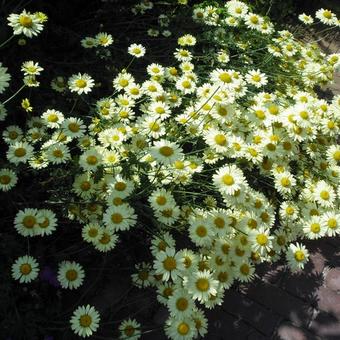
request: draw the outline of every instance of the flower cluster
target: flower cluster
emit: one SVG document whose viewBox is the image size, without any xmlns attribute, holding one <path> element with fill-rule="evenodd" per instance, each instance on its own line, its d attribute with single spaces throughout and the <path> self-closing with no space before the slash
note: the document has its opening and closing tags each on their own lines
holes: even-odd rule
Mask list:
<svg viewBox="0 0 340 340">
<path fill-rule="evenodd" d="M 81 225 L 79 234 L 87 245 L 103 253 L 114 251 L 121 235 L 130 231 L 144 235 L 153 261 L 137 263 L 132 280 L 137 287 L 155 287 L 157 300 L 169 310 L 169 316 L 165 324 L 165 334 L 172 339 L 189 340 L 207 334 L 208 321 L 203 310 L 222 304 L 225 291 L 235 282 L 248 282 L 254 279 L 257 264 L 285 258 L 291 270 L 302 270 L 310 255 L 302 240 L 338 235 L 340 231 L 339 200 L 340 148 L 337 142 L 340 125 L 340 95 L 328 101 L 319 98 L 314 88 L 332 81 L 334 70 L 340 66 L 340 54 L 326 55 L 312 43 L 303 43 L 287 30 L 277 31 L 271 21 L 254 13 L 241 1 L 231 0 L 221 7 L 200 5 L 193 10 L 192 19 L 202 27 L 202 35 L 186 34 L 179 36 L 170 67 L 151 61 L 144 71 L 143 81 L 126 68 L 109 78 L 113 92 L 98 99 L 90 98 L 95 82 L 88 73 L 79 73 L 52 81 L 52 88 L 75 99 L 71 110 L 60 112 L 57 102 L 29 118 L 24 128 L 11 124 L 3 130 L 3 140 L 8 146 L 6 167 L 0 171 L 0 190 L 7 191 L 15 187 L 22 169 L 38 172 L 57 169 L 67 180 L 58 198 L 66 207 L 66 217 Z M 57 215 L 50 209 L 26 208 L 18 211 L 14 221 L 15 230 L 23 237 L 45 236 L 57 231 Z M 101 316 L 94 306 L 78 306 L 71 318 L 71 328 L 79 336 L 88 337 L 98 330 Z M 65 260 L 59 263 L 58 280 L 62 288 L 73 290 L 81 286 L 85 278 L 85 269 L 77 262 Z M 42 30 L 41 16 L 25 12 L 9 17 L 16 34 L 35 35 Z M 12 278 L 26 284 L 38 277 L 38 261 L 27 255 L 16 260 L 12 267 Z M 141 325 L 133 318 L 120 323 L 121 338 L 138 339 L 141 335 Z M 99 33 L 95 37 L 82 40 L 83 47 L 108 46 L 113 42 L 111 34 Z M 27 61 L 21 67 L 28 86 L 43 69 L 36 62 Z M 316 18 L 328 25 L 340 25 L 334 13 L 322 9 L 316 13 Z M 144 56 L 146 49 L 142 44 L 130 44 L 127 52 L 134 60 Z M 205 50 L 210 60 L 206 63 L 196 54 L 201 38 L 212 43 Z M 88 105 L 89 115 L 80 116 L 74 109 L 80 97 Z M 145 1 L 137 9 L 143 11 L 153 7 L 152 1 Z M 167 27 L 166 18 L 159 18 L 161 27 Z M 309 23 L 309 18 L 301 15 L 300 20 Z"/>
</svg>

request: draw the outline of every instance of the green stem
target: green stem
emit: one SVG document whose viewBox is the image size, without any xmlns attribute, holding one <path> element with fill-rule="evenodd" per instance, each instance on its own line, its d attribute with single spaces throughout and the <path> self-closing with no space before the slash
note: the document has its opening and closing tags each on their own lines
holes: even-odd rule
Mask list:
<svg viewBox="0 0 340 340">
<path fill-rule="evenodd" d="M 18 90 L 9 98 L 2 103 L 3 105 L 10 101 L 11 100 L 26 87 L 25 83 L 21 88 L 18 89 L 20 90 Z"/>
<path fill-rule="evenodd" d="M 11 35 L 13 36 L 9 36 L 11 37 L 7 39 L 7 40 L 0 44 L 0 48 L 1 48 L 5 45 L 11 40 L 13 39 L 15 35 Z"/>
</svg>

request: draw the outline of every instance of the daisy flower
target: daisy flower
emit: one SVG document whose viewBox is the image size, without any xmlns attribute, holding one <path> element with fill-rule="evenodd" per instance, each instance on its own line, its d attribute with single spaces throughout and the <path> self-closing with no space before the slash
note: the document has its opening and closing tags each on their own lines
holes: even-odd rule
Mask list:
<svg viewBox="0 0 340 340">
<path fill-rule="evenodd" d="M 340 146 L 338 145 L 331 145 L 327 150 L 326 154 L 327 158 L 327 159 L 331 164 L 336 165 L 340 165 Z"/>
<path fill-rule="evenodd" d="M 76 289 L 82 285 L 85 275 L 83 267 L 79 264 L 73 261 L 72 262 L 68 261 L 64 261 L 60 263 L 59 262 L 58 270 L 58 274 L 57 278 L 60 283 L 62 288 L 67 289 Z"/>
<path fill-rule="evenodd" d="M 229 144 L 228 141 L 229 137 L 226 133 L 216 129 L 213 128 L 206 132 L 206 133 L 204 137 L 207 144 L 214 150 L 219 153 L 224 153 L 228 151 Z"/>
<path fill-rule="evenodd" d="M 68 146 L 58 142 L 54 143 L 52 142 L 44 151 L 44 155 L 49 162 L 53 164 L 63 164 L 67 162 L 67 161 L 71 159 L 71 155 Z"/>
<path fill-rule="evenodd" d="M 194 322 L 191 318 L 185 317 L 187 318 L 182 318 L 170 317 L 166 322 L 165 328 L 165 332 L 167 336 L 171 339 L 176 340 L 192 340 L 195 336 L 196 331 Z"/>
<path fill-rule="evenodd" d="M 283 195 L 287 195 L 291 194 L 296 184 L 296 181 L 292 174 L 286 171 L 284 171 L 284 172 L 276 174 L 274 177 L 274 181 L 275 187 L 279 193 Z"/>
<path fill-rule="evenodd" d="M 187 291 L 183 289 L 177 289 L 172 296 L 170 296 L 167 302 L 167 305 L 171 315 L 177 318 L 177 317 L 182 318 L 186 317 L 190 317 L 193 311 L 194 305 L 193 301 Z"/>
<path fill-rule="evenodd" d="M 307 238 L 310 239 L 317 239 L 324 236 L 326 233 L 326 229 L 324 225 L 321 220 L 321 216 L 312 216 L 311 218 L 303 223 L 303 231 Z"/>
<path fill-rule="evenodd" d="M 108 228 L 103 228 L 101 231 L 101 237 L 93 240 L 93 245 L 94 243 L 95 248 L 101 252 L 107 252 L 111 250 L 115 247 L 118 240 L 118 236 L 114 233 L 114 231 Z"/>
<path fill-rule="evenodd" d="M 78 195 L 84 199 L 88 199 L 95 193 L 96 187 L 95 183 L 94 182 L 90 177 L 89 173 L 85 173 L 75 177 L 75 180 L 73 184 L 73 191 Z"/>
<path fill-rule="evenodd" d="M 94 221 L 89 223 L 82 228 L 82 237 L 84 241 L 91 243 L 96 243 L 102 237 L 103 231 L 103 230 L 99 223 Z"/>
<path fill-rule="evenodd" d="M 242 171 L 238 167 L 234 165 L 228 165 L 219 169 L 215 175 L 213 175 L 213 180 L 215 185 L 222 194 L 232 195 L 238 190 L 240 190 L 245 187 L 246 181 Z"/>
<path fill-rule="evenodd" d="M 184 278 L 183 282 L 184 286 L 188 291 L 194 300 L 199 300 L 197 301 L 203 302 L 207 301 L 211 295 L 217 295 L 218 281 L 214 279 L 212 273 L 206 269 L 202 271 L 198 271 L 193 273 L 189 276 Z"/>
<path fill-rule="evenodd" d="M 137 217 L 134 213 L 134 209 L 127 203 L 124 203 L 118 206 L 112 206 L 107 209 L 103 216 L 103 221 L 107 227 L 115 231 L 118 230 L 127 230 L 131 227 L 135 225 Z"/>
<path fill-rule="evenodd" d="M 134 83 L 134 79 L 132 75 L 131 74 L 124 71 L 124 72 L 119 73 L 113 81 L 113 87 L 118 90 L 121 90 L 126 88 L 130 85 Z"/>
<path fill-rule="evenodd" d="M 259 30 L 264 22 L 264 19 L 258 15 L 253 13 L 248 13 L 248 14 L 244 16 L 244 18 L 246 26 L 250 28 L 251 29 L 255 29 Z"/>
<path fill-rule="evenodd" d="M 134 285 L 140 288 L 143 288 L 148 287 L 154 283 L 154 277 L 152 274 L 153 271 L 152 266 L 150 263 L 143 262 L 135 265 L 135 268 L 137 272 L 131 275 L 131 278 Z"/>
<path fill-rule="evenodd" d="M 194 93 L 196 89 L 196 85 L 193 79 L 190 79 L 192 78 L 187 75 L 189 74 L 185 74 L 182 76 L 177 80 L 175 85 L 177 89 L 183 93 L 184 94 L 190 94 Z"/>
<path fill-rule="evenodd" d="M 184 265 L 181 259 L 181 254 L 176 252 L 174 248 L 166 247 L 165 251 L 161 251 L 156 254 L 154 262 L 154 268 L 157 274 L 162 275 L 162 280 L 167 281 L 171 278 L 174 282 L 178 276 L 184 269 Z"/>
<path fill-rule="evenodd" d="M 81 337 L 88 337 L 92 335 L 97 330 L 99 326 L 100 316 L 99 314 L 93 306 L 88 305 L 86 306 L 80 306 L 74 311 L 72 316 L 70 320 L 71 328 L 74 332 L 76 334 Z"/>
<path fill-rule="evenodd" d="M 7 20 L 9 21 L 8 25 L 13 28 L 13 34 L 16 35 L 22 34 L 29 38 L 37 35 L 43 30 L 43 26 L 41 18 L 37 15 L 24 10 L 19 14 L 10 14 Z"/>
<path fill-rule="evenodd" d="M 109 187 L 108 191 L 110 196 L 116 198 L 114 197 L 119 197 L 123 199 L 127 197 L 131 194 L 134 189 L 134 184 L 132 181 L 125 179 L 120 175 L 117 175 L 114 179 L 114 181 L 109 183 Z M 110 199 L 111 198 L 107 199 L 110 200 Z"/>
<path fill-rule="evenodd" d="M 57 220 L 56 216 L 54 212 L 48 209 L 39 209 L 38 212 L 37 217 L 39 221 L 38 226 L 37 233 L 42 236 L 52 234 L 56 229 L 57 224 Z"/>
<path fill-rule="evenodd" d="M 4 191 L 8 191 L 9 190 L 15 186 L 18 180 L 18 178 L 15 172 L 10 169 L 6 168 L 2 168 L 4 169 L 0 169 L 0 190 Z"/>
<path fill-rule="evenodd" d="M 92 77 L 85 73 L 83 74 L 80 73 L 73 75 L 69 78 L 68 83 L 69 88 L 71 92 L 75 92 L 79 95 L 83 94 L 84 93 L 86 94 L 92 91 L 92 87 L 94 86 L 94 81 Z"/>
<path fill-rule="evenodd" d="M 7 67 L 3 67 L 1 61 L 0 64 L 0 94 L 2 94 L 9 85 L 9 82 L 11 78 L 11 75 L 7 73 Z"/>
<path fill-rule="evenodd" d="M 151 248 L 151 252 L 153 256 L 155 256 L 159 253 L 158 252 L 164 251 L 163 252 L 168 248 L 174 248 L 175 246 L 175 241 L 173 237 L 167 232 L 164 232 L 161 237 L 156 236 L 152 239 L 151 244 L 152 244 L 150 248 Z"/>
<path fill-rule="evenodd" d="M 312 18 L 313 17 L 304 13 L 303 13 L 298 16 L 298 18 L 299 20 L 306 25 L 309 25 L 313 23 L 314 21 L 314 19 Z"/>
<path fill-rule="evenodd" d="M 249 237 L 250 235 L 249 239 L 252 244 L 252 248 L 255 252 L 259 252 L 262 255 L 264 255 L 270 251 L 272 247 L 272 241 L 275 237 L 270 235 L 270 230 L 264 227 L 259 228 L 251 231 Z"/>
<path fill-rule="evenodd" d="M 86 129 L 86 127 L 81 119 L 73 117 L 71 117 L 64 120 L 61 125 L 62 130 L 65 135 L 72 138 L 79 138 L 84 136 Z"/>
<path fill-rule="evenodd" d="M 322 181 L 317 182 L 316 187 L 315 185 L 313 196 L 316 202 L 320 204 L 323 207 L 332 207 L 334 203 L 336 197 L 335 194 L 333 187 L 329 185 L 329 184 L 322 180 Z"/>
<path fill-rule="evenodd" d="M 180 210 L 177 206 L 173 205 L 163 209 L 157 210 L 155 212 L 155 216 L 158 221 L 164 224 L 169 226 L 174 224 L 179 217 L 180 215 Z"/>
<path fill-rule="evenodd" d="M 39 66 L 38 62 L 28 61 L 27 61 L 23 63 L 21 67 L 21 71 L 25 74 L 23 75 L 40 75 L 43 70 L 43 68 Z"/>
<path fill-rule="evenodd" d="M 41 220 L 39 220 L 38 215 L 38 211 L 37 209 L 25 208 L 24 210 L 20 210 L 16 215 L 14 221 L 14 226 L 18 233 L 24 237 L 37 235 L 38 225 Z"/>
<path fill-rule="evenodd" d="M 16 260 L 12 266 L 12 277 L 16 280 L 17 280 L 21 283 L 28 283 L 32 281 L 38 277 L 39 270 L 38 266 L 38 262 L 31 256 L 26 255 L 21 257 L 20 257 Z"/>
<path fill-rule="evenodd" d="M 147 73 L 151 76 L 159 76 L 159 77 L 164 75 L 164 70 L 163 66 L 160 65 L 155 63 L 153 63 L 147 66 Z"/>
<path fill-rule="evenodd" d="M 122 321 L 118 328 L 120 332 L 120 334 L 119 339 L 123 339 L 136 340 L 140 338 L 142 334 L 141 333 L 141 325 L 134 319 L 129 318 L 129 319 Z"/>
<path fill-rule="evenodd" d="M 214 233 L 211 224 L 210 219 L 206 218 L 197 218 L 190 223 L 189 230 L 189 236 L 194 243 L 198 246 L 209 246 L 212 244 Z"/>
<path fill-rule="evenodd" d="M 254 85 L 257 88 L 259 88 L 267 84 L 268 80 L 266 75 L 260 72 L 260 70 L 252 70 L 248 72 L 245 77 L 248 84 Z"/>
<path fill-rule="evenodd" d="M 162 121 L 169 117 L 171 113 L 171 111 L 168 105 L 165 103 L 158 101 L 151 103 L 151 105 L 149 107 L 148 112 L 153 116 L 157 118 L 161 121 Z"/>
<path fill-rule="evenodd" d="M 322 226 L 326 228 L 326 235 L 332 237 L 333 237 L 340 233 L 340 214 L 335 212 L 336 211 L 328 211 L 321 216 L 321 220 Z"/>
<path fill-rule="evenodd" d="M 105 32 L 99 32 L 95 37 L 97 43 L 97 47 L 98 45 L 101 46 L 106 47 L 112 44 L 114 40 L 113 39 L 112 35 Z"/>
<path fill-rule="evenodd" d="M 144 46 L 140 44 L 134 44 L 136 43 L 132 44 L 128 47 L 128 53 L 133 56 L 137 58 L 143 57 L 144 56 L 146 51 Z"/>
<path fill-rule="evenodd" d="M 51 88 L 56 91 L 60 93 L 63 93 L 67 88 L 67 84 L 65 78 L 61 76 L 57 76 L 57 77 L 52 79 L 51 84 Z"/>
<path fill-rule="evenodd" d="M 48 128 L 58 128 L 60 125 L 64 120 L 64 116 L 62 112 L 53 109 L 49 109 L 43 113 L 41 117 Z"/>
<path fill-rule="evenodd" d="M 254 276 L 255 269 L 253 265 L 248 261 L 247 260 L 243 260 L 243 261 L 238 262 L 233 269 L 234 274 L 237 279 L 241 282 L 249 282 L 253 280 Z"/>
<path fill-rule="evenodd" d="M 306 262 L 308 261 L 309 255 L 308 251 L 304 245 L 297 243 L 295 244 L 290 244 L 288 248 L 286 253 L 286 257 L 288 264 L 293 271 L 301 269 L 303 269 Z"/>
<path fill-rule="evenodd" d="M 154 142 L 154 144 L 152 148 L 151 146 L 150 153 L 154 159 L 159 162 L 166 165 L 169 165 L 182 158 L 183 156 L 182 150 L 176 143 L 168 141 L 169 140 L 162 139 L 162 140 Z"/>
<path fill-rule="evenodd" d="M 86 37 L 81 40 L 81 46 L 85 48 L 91 48 L 96 47 L 98 43 L 97 39 L 96 39 L 93 37 Z"/>
<path fill-rule="evenodd" d="M 79 160 L 79 165 L 86 171 L 96 171 L 102 160 L 102 156 L 100 152 L 96 148 L 92 148 L 87 150 L 82 154 L 80 155 Z"/>
<path fill-rule="evenodd" d="M 196 338 L 198 334 L 198 336 L 204 338 L 208 331 L 208 320 L 206 316 L 204 314 L 203 310 L 196 308 L 194 308 L 194 311 L 191 316 L 195 324 L 196 332 L 197 335 L 194 337 Z"/>
<path fill-rule="evenodd" d="M 228 1 L 225 5 L 229 14 L 235 17 L 243 17 L 247 14 L 248 10 L 248 6 L 244 3 L 243 2 L 234 0 L 235 1 Z"/>
<path fill-rule="evenodd" d="M 6 154 L 7 158 L 10 162 L 14 164 L 25 163 L 33 156 L 33 148 L 29 143 L 25 142 L 17 142 L 11 145 L 10 145 L 8 150 Z"/>
<path fill-rule="evenodd" d="M 317 12 L 316 10 L 315 17 L 318 19 L 323 23 L 327 25 L 335 25 L 337 20 L 336 15 L 330 11 L 331 10 L 321 8 Z"/>
</svg>

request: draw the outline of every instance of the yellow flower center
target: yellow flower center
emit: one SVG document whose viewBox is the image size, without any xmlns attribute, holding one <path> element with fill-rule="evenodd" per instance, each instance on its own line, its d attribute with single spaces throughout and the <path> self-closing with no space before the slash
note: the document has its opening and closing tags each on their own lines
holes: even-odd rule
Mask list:
<svg viewBox="0 0 340 340">
<path fill-rule="evenodd" d="M 85 181 L 81 183 L 80 187 L 82 191 L 88 191 L 91 187 L 91 183 L 89 181 Z"/>
<path fill-rule="evenodd" d="M 98 158 L 96 156 L 92 155 L 91 155 L 87 157 L 86 160 L 88 164 L 93 165 L 97 164 L 98 162 Z"/>
<path fill-rule="evenodd" d="M 188 80 L 184 80 L 182 83 L 183 88 L 187 89 L 191 88 L 191 82 Z"/>
<path fill-rule="evenodd" d="M 232 79 L 231 75 L 226 72 L 224 72 L 220 74 L 219 77 L 220 80 L 225 83 L 231 83 L 232 81 Z"/>
<path fill-rule="evenodd" d="M 321 191 L 320 196 L 323 200 L 328 200 L 330 197 L 330 195 L 328 191 Z"/>
<path fill-rule="evenodd" d="M 7 175 L 4 175 L 0 176 L 0 183 L 4 185 L 9 184 L 11 180 L 11 177 Z"/>
<path fill-rule="evenodd" d="M 209 281 L 208 279 L 204 278 L 199 278 L 196 282 L 196 287 L 199 291 L 204 292 L 208 291 L 210 286 Z"/>
<path fill-rule="evenodd" d="M 111 215 L 111 220 L 114 224 L 118 224 L 122 222 L 123 220 L 123 219 L 122 215 L 118 213 L 115 213 Z"/>
<path fill-rule="evenodd" d="M 32 270 L 32 268 L 30 264 L 26 263 L 25 263 L 20 266 L 20 270 L 21 274 L 26 275 L 30 274 Z"/>
<path fill-rule="evenodd" d="M 310 230 L 314 233 L 319 233 L 320 231 L 320 224 L 318 223 L 312 223 L 310 227 Z"/>
<path fill-rule="evenodd" d="M 328 10 L 326 10 L 323 12 L 323 16 L 327 19 L 332 19 L 332 12 Z"/>
<path fill-rule="evenodd" d="M 22 222 L 24 226 L 24 227 L 29 229 L 33 228 L 36 223 L 36 218 L 33 216 L 25 216 Z"/>
<path fill-rule="evenodd" d="M 223 218 L 219 217 L 218 217 L 214 219 L 214 223 L 217 228 L 222 229 L 225 227 L 225 220 Z"/>
<path fill-rule="evenodd" d="M 24 26 L 24 27 L 28 28 L 32 27 L 33 23 L 32 19 L 30 19 L 32 18 L 26 15 L 22 15 L 19 17 L 19 21 L 20 25 Z"/>
<path fill-rule="evenodd" d="M 214 139 L 216 143 L 217 144 L 221 146 L 225 146 L 227 141 L 224 135 L 222 134 L 217 134 Z"/>
<path fill-rule="evenodd" d="M 248 275 L 250 271 L 250 269 L 249 265 L 245 264 L 242 264 L 240 267 L 240 272 L 244 275 Z"/>
<path fill-rule="evenodd" d="M 100 243 L 106 245 L 104 244 L 108 244 L 111 240 L 111 236 L 107 233 L 103 233 L 103 234 L 100 240 L 99 241 Z"/>
<path fill-rule="evenodd" d="M 68 129 L 72 132 L 76 133 L 77 132 L 80 130 L 80 126 L 76 123 L 71 123 L 68 125 Z"/>
<path fill-rule="evenodd" d="M 96 228 L 92 228 L 88 230 L 88 233 L 89 237 L 94 238 L 98 235 L 98 229 Z"/>
<path fill-rule="evenodd" d="M 78 79 L 77 81 L 76 79 L 75 85 L 79 88 L 84 88 L 88 85 L 87 84 L 86 80 L 82 79 Z"/>
<path fill-rule="evenodd" d="M 188 333 L 190 329 L 188 324 L 184 322 L 182 322 L 178 325 L 177 330 L 180 335 L 184 335 L 188 334 Z"/>
<path fill-rule="evenodd" d="M 160 130 L 160 125 L 158 123 L 154 122 L 153 122 L 149 124 L 149 127 L 151 131 L 156 132 Z"/>
<path fill-rule="evenodd" d="M 138 278 L 143 281 L 147 280 L 149 276 L 149 275 L 148 271 L 144 270 L 140 271 L 138 274 Z"/>
<path fill-rule="evenodd" d="M 77 279 L 78 275 L 77 271 L 73 269 L 69 269 L 71 270 L 68 270 L 65 274 L 66 279 L 69 281 L 75 281 Z"/>
<path fill-rule="evenodd" d="M 57 149 L 53 151 L 53 156 L 57 158 L 62 158 L 63 156 L 63 152 L 59 149 Z"/>
<path fill-rule="evenodd" d="M 163 262 L 163 266 L 165 270 L 170 271 L 171 271 L 175 269 L 176 269 L 177 265 L 176 261 L 174 257 L 167 257 Z"/>
<path fill-rule="evenodd" d="M 85 314 L 80 317 L 79 322 L 80 326 L 86 328 L 84 327 L 89 327 L 91 325 L 92 321 L 92 319 L 90 315 Z"/>
<path fill-rule="evenodd" d="M 26 154 L 26 149 L 24 148 L 20 148 L 22 147 L 18 148 L 14 151 L 14 155 L 17 157 L 24 157 Z"/>
<path fill-rule="evenodd" d="M 223 183 L 228 186 L 230 186 L 234 184 L 235 183 L 234 178 L 230 175 L 227 174 L 223 176 L 222 179 Z"/>
<path fill-rule="evenodd" d="M 294 253 L 294 257 L 296 261 L 300 262 L 304 261 L 305 257 L 305 255 L 303 251 L 299 250 L 298 250 Z"/>
<path fill-rule="evenodd" d="M 132 325 L 128 325 L 124 328 L 124 332 L 126 336 L 130 337 L 135 333 L 135 329 Z"/>
<path fill-rule="evenodd" d="M 164 146 L 159 149 L 160 154 L 166 157 L 169 157 L 173 155 L 174 153 L 174 152 L 173 148 L 172 148 L 168 146 Z"/>
<path fill-rule="evenodd" d="M 268 240 L 268 239 L 267 235 L 263 234 L 260 234 L 256 236 L 256 240 L 259 245 L 263 246 L 267 244 Z"/>
<path fill-rule="evenodd" d="M 182 297 L 178 299 L 177 298 L 176 304 L 176 308 L 180 311 L 185 311 L 188 307 L 189 304 L 187 299 Z"/>
<path fill-rule="evenodd" d="M 337 226 L 337 222 L 335 218 L 330 218 L 327 222 L 327 226 L 332 229 L 335 229 Z"/>
<path fill-rule="evenodd" d="M 127 185 L 123 182 L 116 182 L 114 186 L 115 190 L 120 191 L 124 191 L 126 189 Z"/>
<path fill-rule="evenodd" d="M 333 159 L 338 162 L 340 161 L 340 150 L 338 150 L 334 152 L 333 155 Z"/>
<path fill-rule="evenodd" d="M 126 87 L 129 83 L 127 79 L 120 79 L 119 81 L 119 85 L 123 87 Z"/>
<path fill-rule="evenodd" d="M 205 237 L 207 234 L 207 230 L 205 226 L 198 226 L 196 230 L 196 234 L 200 237 Z"/>
<path fill-rule="evenodd" d="M 285 177 L 283 177 L 280 182 L 282 183 L 280 184 L 284 187 L 289 187 L 291 184 L 291 182 L 289 178 Z"/>
<path fill-rule="evenodd" d="M 278 236 L 276 241 L 279 246 L 284 246 L 286 243 L 286 239 L 284 235 L 280 235 Z"/>
<path fill-rule="evenodd" d="M 50 114 L 47 118 L 48 122 L 52 122 L 54 123 L 58 121 L 59 119 L 58 115 L 54 113 Z"/>
</svg>

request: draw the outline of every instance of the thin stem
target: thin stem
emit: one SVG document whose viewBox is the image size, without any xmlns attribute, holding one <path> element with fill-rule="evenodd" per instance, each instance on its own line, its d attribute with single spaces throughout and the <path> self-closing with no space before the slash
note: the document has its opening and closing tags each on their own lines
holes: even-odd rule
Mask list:
<svg viewBox="0 0 340 340">
<path fill-rule="evenodd" d="M 20 90 L 18 90 L 9 98 L 2 103 L 3 105 L 10 101 L 11 100 L 26 87 L 26 84 L 25 84 L 20 88 L 18 89 Z"/>
<path fill-rule="evenodd" d="M 15 35 L 10 36 L 6 41 L 5 41 L 0 45 L 0 49 L 1 48 L 14 38 Z"/>
</svg>

